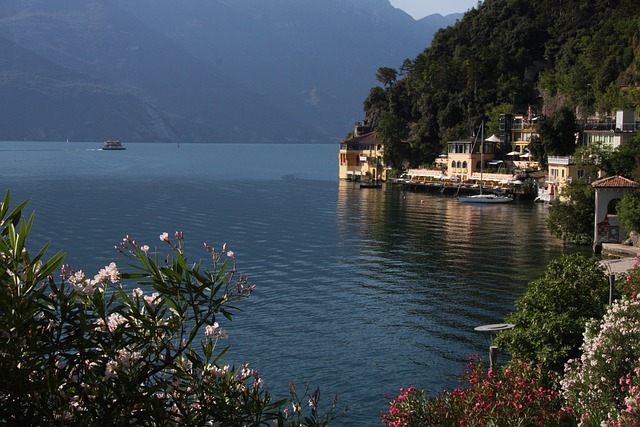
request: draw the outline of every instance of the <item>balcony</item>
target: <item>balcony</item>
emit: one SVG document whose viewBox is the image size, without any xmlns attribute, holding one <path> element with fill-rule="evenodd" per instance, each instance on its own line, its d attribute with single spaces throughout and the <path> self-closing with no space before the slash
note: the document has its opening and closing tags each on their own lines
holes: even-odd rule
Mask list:
<svg viewBox="0 0 640 427">
<path fill-rule="evenodd" d="M 573 156 L 549 156 L 548 159 L 548 164 L 551 165 L 562 165 L 567 166 L 573 164 L 575 164 L 575 160 Z"/>
</svg>

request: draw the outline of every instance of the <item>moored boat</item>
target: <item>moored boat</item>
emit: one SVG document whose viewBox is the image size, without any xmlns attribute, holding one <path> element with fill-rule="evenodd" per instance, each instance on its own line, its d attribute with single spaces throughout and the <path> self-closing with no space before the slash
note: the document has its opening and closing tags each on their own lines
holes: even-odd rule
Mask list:
<svg viewBox="0 0 640 427">
<path fill-rule="evenodd" d="M 462 197 L 458 197 L 459 201 L 463 203 L 507 203 L 512 201 L 513 199 L 506 196 L 502 196 L 494 194 L 477 194 L 479 195 L 466 196 Z"/>
<path fill-rule="evenodd" d="M 458 200 L 463 203 L 507 203 L 513 200 L 509 197 L 490 193 L 486 194 L 483 193 L 483 178 L 484 162 L 483 158 L 484 150 L 484 121 L 482 121 L 480 129 L 480 139 L 481 143 L 480 152 L 480 181 L 479 186 L 480 190 L 480 194 L 468 196 L 458 197 Z M 487 141 L 493 142 L 490 137 Z"/>
<path fill-rule="evenodd" d="M 100 150 L 124 150 L 126 149 L 121 143 L 119 140 L 106 140 Z"/>
</svg>

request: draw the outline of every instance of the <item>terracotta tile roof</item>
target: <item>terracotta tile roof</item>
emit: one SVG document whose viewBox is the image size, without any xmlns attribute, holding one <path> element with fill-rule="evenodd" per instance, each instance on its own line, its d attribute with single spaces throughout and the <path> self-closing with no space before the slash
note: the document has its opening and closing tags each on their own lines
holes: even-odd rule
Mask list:
<svg viewBox="0 0 640 427">
<path fill-rule="evenodd" d="M 370 132 L 363 135 L 358 136 L 343 140 L 340 142 L 349 143 L 363 143 L 378 144 L 382 142 L 379 140 L 376 132 Z"/>
<path fill-rule="evenodd" d="M 594 182 L 591 184 L 593 188 L 635 188 L 639 186 L 639 184 L 631 180 L 621 176 L 615 176 L 611 177 L 604 178 Z"/>
</svg>

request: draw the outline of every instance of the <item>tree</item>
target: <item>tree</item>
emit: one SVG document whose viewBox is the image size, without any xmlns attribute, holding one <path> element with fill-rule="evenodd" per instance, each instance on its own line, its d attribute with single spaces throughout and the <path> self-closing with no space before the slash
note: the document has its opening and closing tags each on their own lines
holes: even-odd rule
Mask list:
<svg viewBox="0 0 640 427">
<path fill-rule="evenodd" d="M 618 175 L 633 179 L 635 176 L 635 171 L 640 165 L 640 138 L 637 137 L 626 143 L 612 149 L 610 146 L 601 144 L 590 144 L 576 149 L 575 156 L 581 166 L 591 166 L 596 167 L 603 171 L 607 176 L 614 176 Z"/>
<path fill-rule="evenodd" d="M 565 362 L 579 356 L 583 338 L 583 331 L 588 320 L 601 318 L 605 312 L 609 294 L 609 284 L 603 268 L 595 258 L 589 258 L 579 255 L 569 255 L 550 262 L 543 277 L 530 283 L 526 291 L 515 303 L 518 310 L 507 315 L 505 321 L 516 325 L 513 329 L 500 332 L 495 341 L 497 345 L 509 351 L 514 358 L 531 363 L 542 363 L 545 368 L 558 372 L 562 372 Z"/>
<path fill-rule="evenodd" d="M 585 245 L 591 244 L 593 237 L 594 218 L 595 204 L 595 192 L 589 183 L 580 181 L 567 184 L 562 190 L 560 200 L 551 205 L 546 222 L 547 229 L 555 236 L 568 242 Z"/>
<path fill-rule="evenodd" d="M 383 111 L 380 115 L 376 131 L 384 145 L 384 151 L 383 155 L 385 164 L 395 169 L 401 169 L 404 161 L 408 156 L 409 148 L 406 142 L 408 134 L 408 130 L 406 122 L 389 111 Z"/>
<path fill-rule="evenodd" d="M 388 67 L 382 67 L 377 70 L 376 76 L 376 80 L 383 84 L 385 87 L 389 87 L 393 85 L 397 79 L 398 73 L 396 69 Z"/>
<path fill-rule="evenodd" d="M 640 191 L 626 193 L 617 206 L 617 212 L 620 223 L 629 231 L 633 231 L 640 232 Z"/>
<path fill-rule="evenodd" d="M 537 130 L 538 136 L 533 138 L 529 146 L 531 152 L 540 163 L 546 166 L 549 155 L 569 155 L 573 154 L 576 148 L 576 135 L 578 128 L 575 115 L 572 109 L 567 106 L 563 106 L 554 112 L 551 117 L 541 117 L 538 123 Z"/>
</svg>

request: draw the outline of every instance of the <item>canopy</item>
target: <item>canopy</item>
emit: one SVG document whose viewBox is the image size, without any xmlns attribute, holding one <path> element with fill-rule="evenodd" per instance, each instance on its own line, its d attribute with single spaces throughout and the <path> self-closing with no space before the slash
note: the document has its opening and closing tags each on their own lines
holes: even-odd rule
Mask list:
<svg viewBox="0 0 640 427">
<path fill-rule="evenodd" d="M 516 151 L 512 151 L 506 154 L 508 156 L 513 156 L 520 155 L 520 152 Z"/>
<path fill-rule="evenodd" d="M 526 152 L 528 153 L 521 154 L 520 157 L 522 157 L 526 158 L 530 157 L 530 153 Z"/>
<path fill-rule="evenodd" d="M 500 142 L 500 138 L 494 134 L 492 134 L 492 136 L 486 139 L 485 140 L 485 141 L 490 142 Z"/>
</svg>

